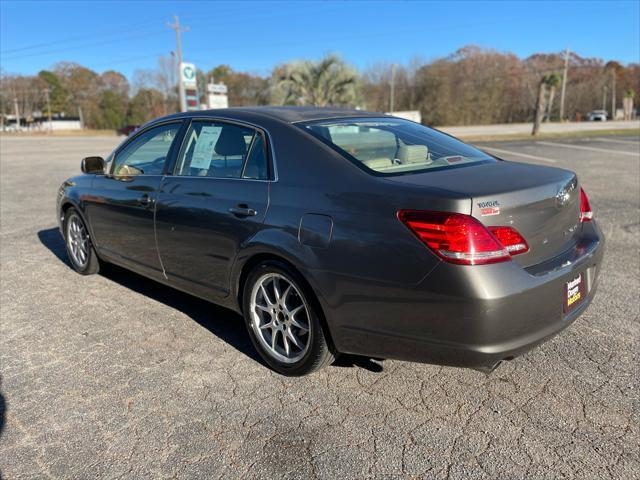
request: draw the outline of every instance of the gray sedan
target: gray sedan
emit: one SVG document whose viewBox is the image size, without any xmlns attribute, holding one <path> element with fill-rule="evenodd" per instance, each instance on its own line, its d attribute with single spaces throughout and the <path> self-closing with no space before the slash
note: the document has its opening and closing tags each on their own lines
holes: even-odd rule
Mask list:
<svg viewBox="0 0 640 480">
<path fill-rule="evenodd" d="M 586 309 L 595 294 L 605 241 L 596 224 L 587 196 L 573 171 L 503 161 L 434 129 L 382 114 L 352 110 L 282 107 L 213 110 L 167 116 L 144 125 L 106 158 L 88 157 L 82 161 L 83 174 L 63 182 L 57 200 L 59 224 L 73 268 L 82 274 L 96 273 L 106 263 L 117 264 L 157 281 L 242 313 L 253 345 L 271 368 L 285 375 L 302 375 L 324 367 L 341 353 L 428 362 L 490 370 L 504 360 L 523 353 L 567 327 Z"/>
</svg>

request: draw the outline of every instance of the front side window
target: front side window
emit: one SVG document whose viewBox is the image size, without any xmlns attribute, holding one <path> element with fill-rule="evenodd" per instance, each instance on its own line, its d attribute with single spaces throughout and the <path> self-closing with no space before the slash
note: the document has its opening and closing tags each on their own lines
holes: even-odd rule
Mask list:
<svg viewBox="0 0 640 480">
<path fill-rule="evenodd" d="M 475 148 L 437 131 L 406 120 L 390 118 L 359 118 L 312 122 L 299 125 L 320 139 L 331 146 L 345 157 L 371 173 L 382 175 L 398 175 L 438 169 L 454 168 L 459 166 L 496 161 L 494 158 Z"/>
<path fill-rule="evenodd" d="M 137 175 L 161 175 L 163 172 L 164 165 L 172 144 L 180 128 L 180 123 L 173 123 L 152 128 L 141 134 L 133 139 L 121 150 L 116 155 L 113 170 L 114 175 L 130 176 Z"/>
<path fill-rule="evenodd" d="M 253 128 L 221 122 L 193 121 L 186 134 L 182 151 L 177 163 L 175 174 L 182 176 L 196 176 L 222 178 L 240 178 L 256 133 Z"/>
</svg>

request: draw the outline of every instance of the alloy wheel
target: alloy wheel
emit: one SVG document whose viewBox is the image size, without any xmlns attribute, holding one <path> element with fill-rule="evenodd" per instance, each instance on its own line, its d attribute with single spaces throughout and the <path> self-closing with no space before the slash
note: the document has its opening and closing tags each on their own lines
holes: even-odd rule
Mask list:
<svg viewBox="0 0 640 480">
<path fill-rule="evenodd" d="M 309 348 L 311 339 L 310 328 L 309 309 L 305 299 L 296 286 L 283 275 L 276 273 L 268 273 L 258 278 L 254 285 L 251 294 L 250 307 L 251 325 L 264 349 L 275 359 L 284 363 L 294 363 L 298 361 L 305 355 Z"/>
<path fill-rule="evenodd" d="M 68 249 L 73 261 L 81 268 L 84 268 L 87 264 L 89 257 L 89 237 L 83 222 L 76 214 L 72 214 L 67 221 L 67 239 Z"/>
</svg>

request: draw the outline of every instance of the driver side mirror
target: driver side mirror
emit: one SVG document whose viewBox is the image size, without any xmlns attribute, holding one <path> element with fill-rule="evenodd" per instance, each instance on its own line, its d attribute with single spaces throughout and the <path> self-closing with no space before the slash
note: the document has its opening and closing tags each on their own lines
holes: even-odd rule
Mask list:
<svg viewBox="0 0 640 480">
<path fill-rule="evenodd" d="M 104 173 L 105 160 L 101 157 L 97 156 L 90 156 L 82 159 L 81 164 L 81 171 L 86 174 L 97 174 Z"/>
</svg>

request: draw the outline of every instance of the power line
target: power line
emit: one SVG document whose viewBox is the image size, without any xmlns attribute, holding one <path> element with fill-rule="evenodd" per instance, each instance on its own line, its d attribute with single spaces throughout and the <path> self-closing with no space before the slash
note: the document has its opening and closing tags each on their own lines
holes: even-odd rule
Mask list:
<svg viewBox="0 0 640 480">
<path fill-rule="evenodd" d="M 119 36 L 121 33 L 115 33 L 114 30 L 120 31 L 138 27 L 145 24 L 151 24 L 156 22 L 151 20 L 144 22 L 138 22 L 121 26 L 113 26 L 103 32 L 110 32 L 106 35 L 101 35 L 94 32 L 89 34 L 74 36 L 52 41 L 29 45 L 22 47 L 1 50 L 0 53 L 4 54 L 24 51 L 36 49 L 43 47 L 49 47 L 52 45 L 56 45 L 75 42 L 89 38 L 94 38 Z"/>
<path fill-rule="evenodd" d="M 34 53 L 22 54 L 13 54 L 8 57 L 3 54 L 3 60 L 6 61 L 28 58 L 37 57 L 70 52 L 98 46 L 121 43 L 136 39 L 154 36 L 158 36 L 164 32 L 155 29 L 144 33 L 139 32 L 134 34 L 122 36 L 122 34 L 119 38 L 108 41 L 100 41 L 84 43 L 75 47 Z M 154 35 L 148 35 L 153 32 L 157 34 Z"/>
<path fill-rule="evenodd" d="M 146 38 L 160 35 L 161 31 L 153 28 L 124 37 L 120 34 L 114 39 L 86 43 L 70 48 L 51 50 L 44 52 L 36 52 L 19 55 L 13 54 L 6 58 L 6 54 L 29 49 L 36 49 L 43 46 L 48 46 L 91 38 L 91 39 L 100 38 L 100 35 L 77 36 L 44 44 L 37 44 L 17 49 L 2 50 L 3 61 L 8 61 L 32 57 L 44 56 L 57 54 L 105 45 L 114 44 L 141 38 Z M 413 35 L 417 32 L 404 29 L 396 31 L 373 32 L 362 34 L 335 36 L 328 38 L 317 38 L 313 40 L 304 42 L 296 41 L 295 44 L 299 46 L 318 44 L 324 44 L 344 40 L 363 39 L 373 37 L 378 38 L 386 36 L 404 37 L 408 35 Z M 200 25 L 209 25 L 208 19 L 225 17 L 225 23 L 229 24 L 229 17 L 235 18 L 235 14 L 240 14 L 239 23 L 246 23 L 248 16 L 253 13 L 257 14 L 258 10 L 252 10 L 246 13 L 246 9 L 223 12 L 217 10 L 215 14 L 209 15 L 198 15 L 194 13 L 188 14 L 188 18 L 197 18 L 194 22 L 190 22 L 192 27 Z M 464 24 L 436 25 L 425 25 L 425 29 L 430 31 L 477 27 L 481 27 L 493 23 L 511 22 L 523 19 L 530 20 L 532 16 L 497 19 L 492 21 L 472 22 Z M 130 25 L 122 29 L 130 29 L 153 23 L 148 20 Z M 279 11 L 272 10 L 266 13 L 260 12 L 260 19 L 273 15 L 281 15 Z M 238 48 L 250 48 L 248 47 L 228 46 L 224 47 L 216 47 L 216 51 L 224 50 L 228 51 Z M 291 45 L 291 41 L 287 41 L 265 45 L 273 47 Z M 197 47 L 189 49 L 189 51 L 199 51 L 208 50 L 212 47 Z M 325 14 L 328 10 L 324 8 L 320 11 Z M 110 37 L 114 34 L 107 34 L 104 38 Z"/>
<path fill-rule="evenodd" d="M 112 61 L 108 61 L 102 62 L 95 64 L 91 64 L 85 65 L 89 68 L 95 69 L 96 67 L 109 66 L 119 65 L 133 63 L 138 61 L 147 59 L 151 56 L 158 57 L 168 52 L 159 52 L 157 53 L 153 53 L 145 55 L 133 57 L 129 57 Z"/>
<path fill-rule="evenodd" d="M 153 18 L 133 23 L 119 24 L 112 25 L 107 29 L 100 30 L 80 35 L 76 35 L 51 41 L 33 44 L 15 48 L 4 49 L 0 50 L 0 53 L 5 54 L 20 52 L 37 49 L 44 47 L 47 48 L 53 45 L 58 45 L 80 41 L 88 39 L 121 37 L 121 32 L 153 25 L 157 25 L 157 21 Z M 246 13 L 246 8 L 240 9 L 233 9 L 227 12 L 221 11 L 218 6 L 216 9 L 216 16 L 240 13 Z M 198 12 L 192 12 L 185 17 L 189 18 L 193 15 L 200 15 L 200 13 L 210 13 L 210 10 Z M 207 18 L 206 14 L 205 16 L 200 18 Z M 212 14 L 207 17 L 211 18 Z"/>
<path fill-rule="evenodd" d="M 0 51 L 4 60 L 11 60 L 55 54 L 78 50 L 99 45 L 105 45 L 117 43 L 128 40 L 138 38 L 143 38 L 150 35 L 148 34 L 163 33 L 158 28 L 146 29 L 142 33 L 138 30 L 135 34 L 123 37 L 122 33 L 113 33 L 114 28 L 119 32 L 137 29 L 142 26 L 153 25 L 156 21 L 145 21 L 121 27 L 116 27 L 109 30 L 110 34 L 104 35 L 89 34 L 71 37 L 56 41 L 36 44 L 24 47 L 11 49 L 7 49 Z M 208 20 L 214 19 L 219 19 L 221 15 L 225 17 L 225 23 L 246 23 L 247 15 L 246 9 L 237 9 L 223 14 L 216 10 L 216 14 L 204 15 L 197 16 L 200 22 L 194 22 L 193 25 L 209 25 Z M 67 48 L 22 54 L 16 53 L 31 50 L 35 50 L 68 43 L 77 43 L 83 40 L 94 40 L 97 39 L 107 39 L 88 43 L 84 42 L 80 45 Z M 236 20 L 239 22 L 229 22 L 229 16 L 232 20 Z M 263 18 L 266 14 L 261 14 L 259 18 Z M 9 57 L 5 57 L 8 53 Z"/>
</svg>

